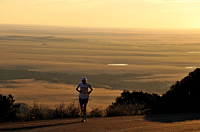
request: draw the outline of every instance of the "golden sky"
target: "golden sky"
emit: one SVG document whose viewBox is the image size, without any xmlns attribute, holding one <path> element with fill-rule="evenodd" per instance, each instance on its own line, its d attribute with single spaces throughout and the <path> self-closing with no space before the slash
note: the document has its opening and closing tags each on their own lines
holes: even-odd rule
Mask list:
<svg viewBox="0 0 200 132">
<path fill-rule="evenodd" d="M 0 0 L 0 24 L 16 24 L 45 25 L 83 27 L 94 27 L 127 28 L 200 28 L 200 0 Z"/>
</svg>

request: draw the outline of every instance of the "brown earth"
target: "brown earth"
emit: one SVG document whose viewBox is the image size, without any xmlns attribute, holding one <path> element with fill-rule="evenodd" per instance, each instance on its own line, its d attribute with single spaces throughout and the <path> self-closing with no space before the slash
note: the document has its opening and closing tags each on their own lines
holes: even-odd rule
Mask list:
<svg viewBox="0 0 200 132">
<path fill-rule="evenodd" d="M 81 118 L 71 119 L 65 119 L 49 120 L 37 121 L 23 122 L 5 123 L 1 123 L 0 126 L 0 131 L 21 131 L 36 132 L 34 131 L 43 132 L 55 132 L 59 131 L 68 132 L 72 131 L 79 132 L 86 132 L 100 131 L 98 132 L 107 131 L 129 131 L 134 132 L 149 131 L 156 132 L 160 131 L 171 132 L 181 131 L 179 132 L 190 131 L 200 131 L 200 114 L 198 113 L 188 113 L 184 114 L 169 114 L 141 116 L 131 116 L 117 117 L 95 118 L 88 118 L 85 123 L 80 122 Z"/>
</svg>

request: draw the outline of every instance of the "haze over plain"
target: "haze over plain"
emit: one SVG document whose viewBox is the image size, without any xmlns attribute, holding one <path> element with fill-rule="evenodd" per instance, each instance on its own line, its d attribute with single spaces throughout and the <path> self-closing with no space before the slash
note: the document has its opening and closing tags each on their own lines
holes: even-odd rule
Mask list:
<svg viewBox="0 0 200 132">
<path fill-rule="evenodd" d="M 194 69 L 200 66 L 199 57 L 200 49 L 199 45 L 200 41 L 199 35 L 200 21 L 200 0 L 138 0 L 134 1 L 130 0 L 121 1 L 117 0 L 112 0 L 108 1 L 104 0 L 100 1 L 94 0 L 36 0 L 32 1 L 22 0 L 0 0 L 0 44 L 1 68 L 6 69 L 23 69 L 31 71 L 50 72 L 55 72 L 76 75 L 74 74 L 97 75 L 99 79 L 93 80 L 95 85 L 100 82 L 104 88 L 116 89 L 143 90 L 149 92 L 163 93 L 177 80 L 181 79 Z M 116 74 L 115 81 L 113 74 Z M 91 80 L 95 76 L 90 76 Z"/>
<path fill-rule="evenodd" d="M 96 0 L 36 0 L 32 1 L 22 0 L 0 0 L 0 13 L 1 11 L 0 20 L 0 24 L 15 24 L 38 25 L 49 25 L 81 27 L 94 27 L 101 28 L 99 27 L 112 28 L 149 28 L 153 29 L 157 28 L 161 29 L 172 28 L 178 29 L 193 28 L 200 28 L 200 0 L 133 0 L 126 0 L 122 1 L 118 0 L 100 0 L 102 1 Z"/>
</svg>

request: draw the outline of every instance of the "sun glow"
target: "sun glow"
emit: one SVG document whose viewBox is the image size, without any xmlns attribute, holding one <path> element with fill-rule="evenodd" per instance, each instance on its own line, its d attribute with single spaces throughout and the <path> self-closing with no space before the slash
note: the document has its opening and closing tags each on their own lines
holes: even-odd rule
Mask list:
<svg viewBox="0 0 200 132">
<path fill-rule="evenodd" d="M 112 0 L 108 1 L 104 0 L 100 1 L 94 0 L 46 0 L 42 1 L 38 0 L 31 1 L 21 0 L 17 0 L 13 1 L 9 0 L 4 0 L 0 2 L 0 9 L 1 13 L 0 20 L 0 24 L 13 24 L 48 25 L 52 25 L 80 27 L 107 27 L 130 28 L 200 28 L 200 0 L 142 0 L 138 1 L 126 0 L 127 1 Z"/>
</svg>

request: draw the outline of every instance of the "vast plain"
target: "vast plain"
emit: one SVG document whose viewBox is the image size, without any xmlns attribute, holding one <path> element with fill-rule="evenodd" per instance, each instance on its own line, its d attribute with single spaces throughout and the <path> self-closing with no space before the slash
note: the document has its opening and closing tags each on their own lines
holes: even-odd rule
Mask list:
<svg viewBox="0 0 200 132">
<path fill-rule="evenodd" d="M 69 103 L 77 99 L 77 94 L 75 90 L 77 83 L 81 81 L 81 77 L 85 76 L 95 89 L 91 96 L 91 107 L 99 107 L 97 104 L 103 107 L 113 102 L 123 89 L 134 90 L 141 90 L 146 92 L 162 94 L 166 92 L 177 80 L 180 80 L 196 68 L 200 66 L 200 32 L 196 30 L 168 30 L 138 29 L 110 29 L 59 27 L 38 26 L 16 25 L 0 25 L 0 54 L 1 60 L 0 67 L 2 74 L 0 74 L 1 81 L 0 84 L 0 90 L 1 94 L 12 94 L 18 102 L 24 102 L 30 105 L 35 101 L 51 106 L 60 103 L 65 102 Z M 18 73 L 24 73 L 23 76 Z"/>
</svg>

